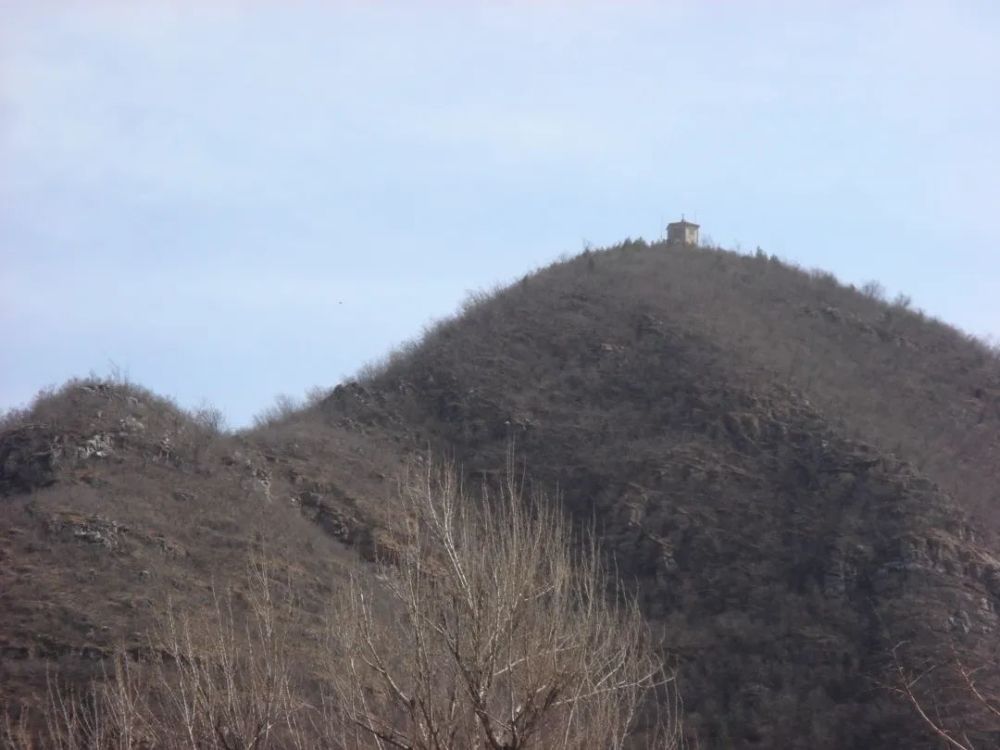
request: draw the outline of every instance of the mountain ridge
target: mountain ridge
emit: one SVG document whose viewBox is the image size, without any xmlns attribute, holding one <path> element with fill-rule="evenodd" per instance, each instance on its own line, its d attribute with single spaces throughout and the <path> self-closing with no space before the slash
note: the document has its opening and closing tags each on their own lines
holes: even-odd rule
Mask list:
<svg viewBox="0 0 1000 750">
<path fill-rule="evenodd" d="M 395 471 L 428 450 L 455 458 L 469 477 L 490 482 L 513 441 L 532 482 L 558 494 L 577 523 L 592 523 L 679 665 L 690 727 L 705 747 L 932 747 L 913 711 L 888 691 L 894 645 L 905 640 L 917 661 L 956 650 L 975 663 L 988 663 L 1000 600 L 995 478 L 1000 474 L 1000 366 L 992 352 L 939 322 L 765 257 L 628 241 L 541 270 L 502 290 L 473 299 L 460 314 L 430 330 L 424 339 L 304 409 L 227 436 L 135 387 L 83 381 L 41 400 L 0 432 L 0 491 L 7 524 L 3 602 L 17 617 L 3 629 L 3 683 L 31 683 L 50 662 L 89 647 L 98 659 L 122 633 L 68 625 L 86 611 L 84 604 L 113 582 L 133 605 L 90 609 L 120 624 L 149 621 L 165 590 L 194 607 L 204 605 L 206 575 L 234 578 L 249 541 L 261 534 L 308 583 L 305 598 L 316 604 L 352 570 L 394 542 L 384 537 Z M 45 632 L 57 633 L 65 652 L 39 647 Z M 32 607 L 47 596 L 55 606 L 41 619 Z"/>
</svg>

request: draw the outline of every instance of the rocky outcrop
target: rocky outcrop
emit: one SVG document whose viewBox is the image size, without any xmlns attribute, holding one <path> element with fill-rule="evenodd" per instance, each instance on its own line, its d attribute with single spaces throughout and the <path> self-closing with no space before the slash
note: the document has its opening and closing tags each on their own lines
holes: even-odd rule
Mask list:
<svg viewBox="0 0 1000 750">
<path fill-rule="evenodd" d="M 57 472 L 65 451 L 65 441 L 60 435 L 43 425 L 28 424 L 0 434 L 0 493 L 29 492 L 37 488 L 48 486 L 56 481 Z"/>
<path fill-rule="evenodd" d="M 66 431 L 59 432 L 50 426 L 38 424 L 27 424 L 0 433 L 0 494 L 22 493 L 49 486 L 57 481 L 60 471 L 94 459 L 105 459 L 113 455 L 115 448 L 113 436 L 104 432 L 83 436 Z"/>
<path fill-rule="evenodd" d="M 110 551 L 118 551 L 122 548 L 124 539 L 130 532 L 129 527 L 98 515 L 90 516 L 83 516 L 70 511 L 64 511 L 48 515 L 46 522 L 46 529 L 49 533 L 64 538 L 100 546 Z"/>
</svg>

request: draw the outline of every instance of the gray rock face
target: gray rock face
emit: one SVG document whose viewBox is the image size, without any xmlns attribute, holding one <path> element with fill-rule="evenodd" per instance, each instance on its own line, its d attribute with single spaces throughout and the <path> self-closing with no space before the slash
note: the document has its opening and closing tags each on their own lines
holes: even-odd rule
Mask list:
<svg viewBox="0 0 1000 750">
<path fill-rule="evenodd" d="M 0 438 L 0 493 L 27 492 L 51 485 L 57 480 L 59 470 L 65 465 L 72 465 L 76 462 L 110 457 L 115 451 L 114 438 L 108 433 L 99 433 L 86 437 L 77 437 L 70 433 L 58 433 L 45 425 L 26 425 L 6 432 Z"/>
<path fill-rule="evenodd" d="M 293 499 L 294 504 L 298 505 L 302 513 L 313 520 L 327 533 L 345 543 L 349 543 L 354 540 L 355 534 L 353 527 L 354 523 L 343 510 L 342 503 L 332 501 L 321 492 L 308 490 L 299 493 Z"/>
<path fill-rule="evenodd" d="M 113 452 L 114 446 L 112 436 L 105 434 L 96 434 L 84 440 L 80 445 L 76 446 L 75 454 L 77 459 L 84 460 L 92 457 L 103 458 L 110 456 Z"/>
<path fill-rule="evenodd" d="M 145 424 L 133 415 L 128 415 L 119 421 L 119 427 L 123 433 L 141 433 L 145 431 Z"/>
<path fill-rule="evenodd" d="M 50 485 L 56 480 L 56 473 L 64 452 L 63 439 L 42 425 L 27 425 L 5 433 L 0 440 L 0 493 L 25 492 Z"/>
<path fill-rule="evenodd" d="M 92 516 L 82 516 L 69 512 L 62 512 L 51 516 L 46 524 L 49 533 L 77 541 L 100 546 L 110 551 L 117 551 L 121 549 L 125 535 L 129 533 L 128 527 L 98 515 Z"/>
</svg>

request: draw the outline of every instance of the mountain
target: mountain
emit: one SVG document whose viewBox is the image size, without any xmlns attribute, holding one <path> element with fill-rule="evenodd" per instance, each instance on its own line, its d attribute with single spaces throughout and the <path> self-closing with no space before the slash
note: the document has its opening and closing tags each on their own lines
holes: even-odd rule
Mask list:
<svg viewBox="0 0 1000 750">
<path fill-rule="evenodd" d="M 470 480 L 493 482 L 512 442 L 532 483 L 553 493 L 579 525 L 592 528 L 678 665 L 688 728 L 701 747 L 848 748 L 935 747 L 913 707 L 894 693 L 899 671 L 938 666 L 919 686 L 921 700 L 986 743 L 1000 741 L 979 718 L 948 665 L 994 665 L 1000 591 L 1000 361 L 991 349 L 899 301 L 887 304 L 874 287 L 858 290 L 765 256 L 628 241 L 539 270 L 506 288 L 473 298 L 459 314 L 310 406 L 236 435 L 219 434 L 208 415 L 191 415 L 131 384 L 77 381 L 6 418 L 0 440 L 0 561 L 0 682 L 9 695 L 41 688 L 47 668 L 57 663 L 69 678 L 94 674 L 117 641 L 139 644 L 143 631 L 170 607 L 207 608 L 213 583 L 238 583 L 250 546 L 264 543 L 302 583 L 301 651 L 307 656 L 323 600 L 389 543 L 382 532 L 393 512 L 393 480 L 403 464 L 427 452 L 454 457 Z"/>
</svg>

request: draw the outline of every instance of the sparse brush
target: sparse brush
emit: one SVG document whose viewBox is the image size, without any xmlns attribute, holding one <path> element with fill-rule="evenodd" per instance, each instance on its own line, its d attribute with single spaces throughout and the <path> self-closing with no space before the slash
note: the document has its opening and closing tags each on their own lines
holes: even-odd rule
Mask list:
<svg viewBox="0 0 1000 750">
<path fill-rule="evenodd" d="M 623 748 L 630 737 L 648 747 L 677 747 L 680 713 L 674 683 L 634 601 L 608 574 L 593 538 L 582 546 L 559 511 L 540 496 L 525 498 L 511 471 L 500 492 L 479 503 L 466 492 L 453 468 L 430 467 L 410 474 L 402 486 L 403 516 L 391 533 L 403 545 L 378 568 L 375 585 L 359 580 L 331 607 L 323 669 L 310 688 L 306 666 L 294 659 L 289 627 L 300 613 L 290 582 L 280 584 L 263 554 L 251 555 L 245 594 L 214 590 L 207 617 L 168 608 L 163 624 L 151 634 L 147 658 L 141 663 L 118 649 L 110 671 L 80 694 L 51 679 L 47 706 L 34 728 L 26 712 L 9 711 L 3 724 L 3 741 L 16 750 L 128 750 L 151 747 L 244 750 L 387 747 L 446 750 L 477 746 L 499 748 Z"/>
<path fill-rule="evenodd" d="M 622 748 L 633 733 L 656 691 L 674 694 L 674 686 L 633 599 L 610 580 L 593 540 L 581 547 L 561 513 L 542 496 L 525 497 L 511 470 L 499 493 L 479 505 L 469 496 L 452 468 L 415 470 L 403 487 L 405 521 L 398 530 L 403 542 L 372 584 L 356 579 L 334 619 L 328 669 L 335 690 L 337 729 L 349 748 L 400 747 L 420 749 L 470 747 L 505 748 Z M 673 747 L 679 742 L 678 713 L 671 712 L 641 729 L 650 747 Z"/>
</svg>

